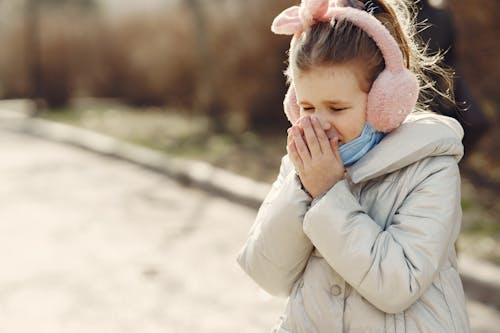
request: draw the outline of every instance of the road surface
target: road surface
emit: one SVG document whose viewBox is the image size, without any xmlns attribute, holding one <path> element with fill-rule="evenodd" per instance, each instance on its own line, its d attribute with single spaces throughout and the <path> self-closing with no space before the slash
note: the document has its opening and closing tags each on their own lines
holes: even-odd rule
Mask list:
<svg viewBox="0 0 500 333">
<path fill-rule="evenodd" d="M 272 297 L 259 289 L 241 270 L 236 262 L 236 254 L 243 244 L 257 211 L 194 188 L 186 188 L 166 177 L 133 164 L 99 155 L 69 146 L 46 141 L 29 136 L 0 130 L 0 175 L 0 263 L 0 333 L 58 333 L 89 332 L 96 333 L 211 332 L 215 333 L 236 332 L 268 332 L 281 313 L 285 300 Z M 471 322 L 476 333 L 499 333 L 500 313 L 476 302 L 468 300 Z"/>
</svg>

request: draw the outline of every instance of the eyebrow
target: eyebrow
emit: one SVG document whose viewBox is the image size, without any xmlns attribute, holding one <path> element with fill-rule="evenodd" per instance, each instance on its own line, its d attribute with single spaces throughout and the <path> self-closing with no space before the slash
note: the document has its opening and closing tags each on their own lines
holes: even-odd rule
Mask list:
<svg viewBox="0 0 500 333">
<path fill-rule="evenodd" d="M 326 100 L 321 102 L 324 104 L 349 104 L 348 102 L 339 100 Z M 301 101 L 300 104 L 312 104 L 307 101 Z"/>
</svg>

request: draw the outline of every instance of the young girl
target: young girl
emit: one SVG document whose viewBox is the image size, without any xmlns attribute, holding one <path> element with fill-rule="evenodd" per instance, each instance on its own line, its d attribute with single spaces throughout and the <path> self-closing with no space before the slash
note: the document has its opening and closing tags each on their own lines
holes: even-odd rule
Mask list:
<svg viewBox="0 0 500 333">
<path fill-rule="evenodd" d="M 435 65 L 437 58 L 428 57 L 413 39 L 415 29 L 405 0 L 337 1 L 303 0 L 301 4 L 285 10 L 273 22 L 272 30 L 277 33 L 293 35 L 289 56 L 289 67 L 286 72 L 290 85 L 284 104 L 286 113 L 293 126 L 288 130 L 287 155 L 283 156 L 279 174 L 258 212 L 247 241 L 236 259 L 247 274 L 272 295 L 288 297 L 286 308 L 272 332 L 290 333 L 381 332 L 470 332 L 462 285 L 457 268 L 455 243 L 461 227 L 460 178 L 457 163 L 463 155 L 462 129 L 456 120 L 425 111 L 425 95 L 439 93 L 426 78 L 425 71 L 433 70 L 443 76 L 447 73 Z"/>
</svg>

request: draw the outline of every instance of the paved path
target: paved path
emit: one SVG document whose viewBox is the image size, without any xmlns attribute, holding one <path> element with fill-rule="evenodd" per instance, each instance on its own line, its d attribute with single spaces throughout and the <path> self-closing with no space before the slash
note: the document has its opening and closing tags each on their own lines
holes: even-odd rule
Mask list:
<svg viewBox="0 0 500 333">
<path fill-rule="evenodd" d="M 235 262 L 236 253 L 243 244 L 256 212 L 205 192 L 181 186 L 166 177 L 131 164 L 59 144 L 44 141 L 23 135 L 0 131 L 0 263 L 0 333 L 66 333 L 81 332 L 87 333 L 218 332 L 268 332 L 284 306 L 284 300 L 270 297 L 245 276 Z M 470 300 L 468 304 L 474 332 L 497 332 L 500 325 L 500 313 Z"/>
</svg>

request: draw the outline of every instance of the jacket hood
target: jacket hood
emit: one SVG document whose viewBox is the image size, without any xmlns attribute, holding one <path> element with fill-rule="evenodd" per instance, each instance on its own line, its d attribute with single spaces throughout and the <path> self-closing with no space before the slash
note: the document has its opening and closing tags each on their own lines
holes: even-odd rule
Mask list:
<svg viewBox="0 0 500 333">
<path fill-rule="evenodd" d="M 461 142 L 464 133 L 462 128 L 458 121 L 453 118 L 429 112 L 411 113 L 399 127 L 385 136 L 383 140 L 355 164 L 346 169 L 353 183 L 357 183 L 375 178 L 395 171 L 405 167 L 424 158 L 434 156 L 452 156 L 458 161 L 463 157 L 463 146 Z"/>
</svg>

